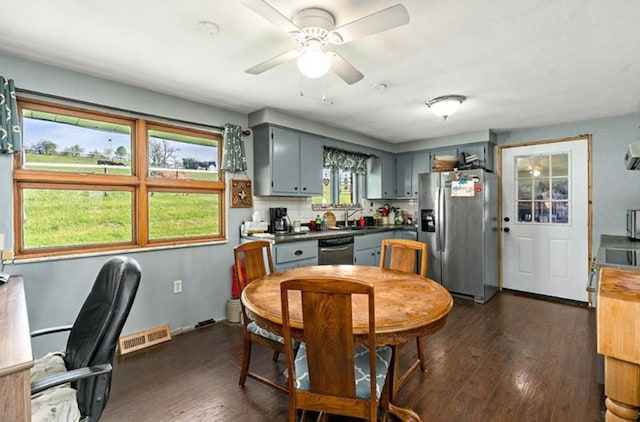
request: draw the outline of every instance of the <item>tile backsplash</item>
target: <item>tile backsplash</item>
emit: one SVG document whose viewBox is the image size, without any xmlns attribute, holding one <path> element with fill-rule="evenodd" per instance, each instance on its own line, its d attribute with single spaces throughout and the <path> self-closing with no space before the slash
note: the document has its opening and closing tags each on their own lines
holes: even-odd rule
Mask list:
<svg viewBox="0 0 640 422">
<path fill-rule="evenodd" d="M 286 207 L 288 215 L 291 221 L 298 220 L 305 224 L 314 219 L 318 214 L 322 215 L 323 211 L 313 210 L 310 197 L 294 198 L 296 197 L 274 197 L 264 196 L 260 197 L 256 196 L 254 199 L 254 210 L 262 221 L 269 221 L 269 208 L 274 207 Z M 362 210 L 353 214 L 351 218 L 358 218 L 361 216 L 372 216 L 375 210 L 386 204 L 392 207 L 398 208 L 416 217 L 418 209 L 418 201 L 414 199 L 392 200 L 372 200 L 364 199 L 362 202 Z M 333 211 L 337 220 L 342 221 L 344 217 L 343 211 Z"/>
</svg>

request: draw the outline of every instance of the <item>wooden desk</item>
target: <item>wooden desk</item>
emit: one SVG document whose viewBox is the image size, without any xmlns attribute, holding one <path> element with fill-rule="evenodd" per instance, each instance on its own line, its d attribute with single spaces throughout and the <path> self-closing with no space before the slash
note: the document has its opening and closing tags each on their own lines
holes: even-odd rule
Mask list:
<svg viewBox="0 0 640 422">
<path fill-rule="evenodd" d="M 30 369 L 33 365 L 33 358 L 23 281 L 22 277 L 12 276 L 7 283 L 0 285 L 0 421 L 31 421 L 31 386 Z"/>
<path fill-rule="evenodd" d="M 446 289 L 434 281 L 412 274 L 370 266 L 330 265 L 302 267 L 275 273 L 252 282 L 243 290 L 242 301 L 249 316 L 261 326 L 282 336 L 282 316 L 280 298 L 280 282 L 285 279 L 301 276 L 341 276 L 372 283 L 375 287 L 376 319 L 376 338 L 378 344 L 398 345 L 413 339 L 417 336 L 425 336 L 434 333 L 443 327 L 447 317 L 453 306 L 453 299 Z M 303 338 L 300 305 L 292 303 L 290 311 L 294 337 Z M 363 334 L 366 330 L 368 315 L 363 312 L 354 314 L 354 334 L 356 341 L 363 341 Z M 420 421 L 419 416 L 409 409 L 402 409 L 392 405 L 391 412 L 403 420 Z M 394 353 L 391 377 L 397 373 L 398 362 Z M 357 302 L 358 298 L 354 296 L 354 311 L 361 307 Z M 391 404 L 396 400 L 391 391 Z"/>
</svg>

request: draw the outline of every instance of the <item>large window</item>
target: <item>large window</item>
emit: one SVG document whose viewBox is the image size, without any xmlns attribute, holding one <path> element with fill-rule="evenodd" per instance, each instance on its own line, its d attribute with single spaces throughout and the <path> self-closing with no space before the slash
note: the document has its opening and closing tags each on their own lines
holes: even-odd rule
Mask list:
<svg viewBox="0 0 640 422">
<path fill-rule="evenodd" d="M 209 132 L 167 125 L 140 119 L 128 118 L 35 102 L 20 101 L 24 150 L 16 158 L 14 175 L 16 212 L 15 225 L 17 255 L 21 258 L 118 249 L 191 243 L 224 239 L 224 179 L 217 169 L 220 158 L 220 136 Z"/>
</svg>

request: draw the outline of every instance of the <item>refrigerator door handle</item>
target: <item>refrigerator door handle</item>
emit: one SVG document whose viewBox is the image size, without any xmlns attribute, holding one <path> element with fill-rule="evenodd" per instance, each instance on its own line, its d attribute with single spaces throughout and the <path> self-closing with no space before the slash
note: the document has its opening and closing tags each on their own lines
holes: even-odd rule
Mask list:
<svg viewBox="0 0 640 422">
<path fill-rule="evenodd" d="M 436 219 L 437 223 L 436 234 L 436 248 L 438 252 L 444 250 L 444 189 L 438 186 L 436 195 L 437 201 L 437 207 L 436 205 L 437 212 Z"/>
</svg>

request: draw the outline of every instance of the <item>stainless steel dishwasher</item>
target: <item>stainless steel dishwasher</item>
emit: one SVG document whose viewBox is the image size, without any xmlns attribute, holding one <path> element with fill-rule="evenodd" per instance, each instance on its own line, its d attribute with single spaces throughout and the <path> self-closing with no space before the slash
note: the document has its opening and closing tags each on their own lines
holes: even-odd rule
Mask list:
<svg viewBox="0 0 640 422">
<path fill-rule="evenodd" d="M 345 264 L 352 265 L 354 258 L 354 239 L 352 235 L 347 237 L 343 237 L 318 240 L 318 264 L 322 265 Z"/>
</svg>

